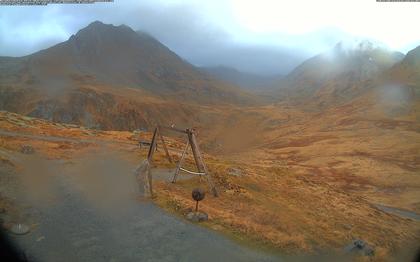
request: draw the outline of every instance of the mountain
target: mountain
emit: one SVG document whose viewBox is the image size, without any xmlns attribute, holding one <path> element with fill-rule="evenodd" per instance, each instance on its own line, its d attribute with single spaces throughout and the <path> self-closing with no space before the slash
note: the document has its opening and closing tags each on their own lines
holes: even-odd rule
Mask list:
<svg viewBox="0 0 420 262">
<path fill-rule="evenodd" d="M 196 99 L 203 98 L 201 102 L 205 102 L 239 98 L 241 93 L 232 86 L 210 78 L 183 60 L 161 43 L 146 33 L 137 33 L 125 25 L 118 26 L 108 25 L 96 21 L 74 35 L 67 41 L 29 56 L 17 59 L 0 59 L 1 69 L 10 68 L 6 70 L 1 70 L 2 83 L 29 85 L 37 87 L 57 89 L 57 85 L 62 88 L 78 84 L 99 84 L 118 87 L 122 86 L 142 89 L 154 94 L 165 95 L 180 95 L 184 98 L 188 97 Z"/>
<path fill-rule="evenodd" d="M 419 46 L 414 49 L 408 52 L 407 54 L 401 63 L 402 64 L 408 67 L 411 67 L 413 71 L 414 70 L 418 72 L 420 71 L 420 46 Z"/>
<path fill-rule="evenodd" d="M 104 128 L 133 129 L 139 124 L 135 121 L 147 122 L 151 119 L 155 121 L 165 115 L 168 120 L 179 110 L 171 107 L 177 104 L 189 104 L 189 108 L 202 105 L 221 104 L 246 104 L 254 102 L 252 96 L 233 85 L 214 79 L 186 62 L 157 40 L 145 33 L 139 33 L 124 25 L 118 26 L 110 25 L 95 21 L 64 42 L 24 57 L 0 57 L 0 109 L 63 122 L 69 122 Z M 126 121 L 121 118 L 125 111 L 131 112 Z M 144 104 L 150 105 L 152 100 L 157 106 L 145 109 Z M 188 118 L 189 112 L 185 112 L 180 115 Z M 153 111 L 161 109 L 165 107 L 164 113 Z"/>
<path fill-rule="evenodd" d="M 214 67 L 201 67 L 200 69 L 211 76 L 218 79 L 241 87 L 249 91 L 259 91 L 268 89 L 273 87 L 274 83 L 280 80 L 283 76 L 279 75 L 275 75 L 265 76 L 251 73 L 243 72 L 231 67 L 223 66 L 218 66 Z"/>
<path fill-rule="evenodd" d="M 400 53 L 390 51 L 385 48 L 376 45 L 368 41 L 363 41 L 350 46 L 343 43 L 339 43 L 330 51 L 316 56 L 307 60 L 300 65 L 289 74 L 278 85 L 283 87 L 282 94 L 287 96 L 290 100 L 300 101 L 304 100 L 321 105 L 348 101 L 366 91 L 372 83 L 372 80 L 402 60 L 404 55 Z"/>
<path fill-rule="evenodd" d="M 402 81 L 408 83 L 415 83 L 420 85 L 420 45 L 414 49 L 408 52 L 407 54 L 401 62 L 392 67 L 388 75 L 391 78 L 398 81 Z"/>
</svg>

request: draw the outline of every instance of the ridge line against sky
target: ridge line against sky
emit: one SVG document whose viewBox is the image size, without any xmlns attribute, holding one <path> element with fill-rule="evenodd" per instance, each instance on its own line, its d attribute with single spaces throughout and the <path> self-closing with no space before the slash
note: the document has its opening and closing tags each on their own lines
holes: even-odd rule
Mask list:
<svg viewBox="0 0 420 262">
<path fill-rule="evenodd" d="M 420 33 L 416 25 L 420 24 L 420 3 L 379 3 L 374 0 L 335 1 L 331 0 L 307 1 L 258 0 L 214 0 L 210 1 L 196 0 L 115 0 L 114 3 L 98 3 L 91 5 L 56 5 L 21 7 L 10 7 L 0 6 L 0 56 L 20 56 L 27 55 L 66 40 L 73 34 L 95 20 L 116 25 L 125 24 L 136 30 L 141 30 L 149 33 L 182 57 L 197 66 L 209 66 L 224 65 L 234 67 L 242 71 L 264 74 L 285 74 L 305 59 L 332 48 L 337 42 L 349 40 L 354 37 L 373 39 L 383 43 L 391 49 L 405 53 L 420 44 Z"/>
</svg>

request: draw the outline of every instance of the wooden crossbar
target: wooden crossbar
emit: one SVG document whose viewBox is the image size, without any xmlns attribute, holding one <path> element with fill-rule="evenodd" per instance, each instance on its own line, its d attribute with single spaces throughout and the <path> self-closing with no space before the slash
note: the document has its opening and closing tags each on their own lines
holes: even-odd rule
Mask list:
<svg viewBox="0 0 420 262">
<path fill-rule="evenodd" d="M 180 159 L 175 170 L 174 176 L 172 182 L 173 183 L 175 183 L 178 175 L 179 173 L 179 171 L 184 160 L 187 153 L 187 152 L 189 145 L 189 140 L 187 140 L 186 145 L 183 151 Z"/>
</svg>

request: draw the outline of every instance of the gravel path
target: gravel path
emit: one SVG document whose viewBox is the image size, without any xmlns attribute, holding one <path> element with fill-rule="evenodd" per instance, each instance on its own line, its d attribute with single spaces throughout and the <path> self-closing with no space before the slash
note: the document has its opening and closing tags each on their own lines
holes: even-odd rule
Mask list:
<svg viewBox="0 0 420 262">
<path fill-rule="evenodd" d="M 23 222 L 36 225 L 29 234 L 21 236 L 12 236 L 12 238 L 30 260 L 39 261 L 235 261 L 279 261 L 279 258 L 243 247 L 214 232 L 179 219 L 166 213 L 149 201 L 139 198 L 138 185 L 133 175 L 134 166 L 119 157 L 102 150 L 93 154 L 84 156 L 79 159 L 73 159 L 69 162 L 58 160 L 47 160 L 34 156 L 18 155 L 22 165 L 27 165 L 18 177 L 24 189 L 20 198 L 30 218 Z"/>
</svg>

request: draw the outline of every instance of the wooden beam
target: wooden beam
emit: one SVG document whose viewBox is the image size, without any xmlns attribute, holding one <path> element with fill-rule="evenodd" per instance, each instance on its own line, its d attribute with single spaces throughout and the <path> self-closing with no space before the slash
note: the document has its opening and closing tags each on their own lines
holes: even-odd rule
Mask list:
<svg viewBox="0 0 420 262">
<path fill-rule="evenodd" d="M 194 132 L 192 129 L 187 129 L 187 132 L 189 140 L 192 150 L 196 165 L 200 173 L 206 173 L 206 178 L 210 188 L 214 196 L 217 197 L 218 195 L 215 185 L 210 175 L 204 162 L 200 151 L 196 139 Z"/>
<path fill-rule="evenodd" d="M 187 142 L 180 159 L 175 170 L 174 176 L 172 182 L 173 183 L 175 183 L 180 170 L 182 164 L 184 160 L 187 153 L 187 152 L 189 145 L 189 140 L 187 140 Z"/>
<path fill-rule="evenodd" d="M 204 172 L 204 170 L 201 164 L 201 156 L 199 152 L 200 152 L 197 145 L 195 137 L 193 134 L 192 130 L 188 129 L 187 130 L 187 131 L 189 143 L 191 146 L 192 151 L 193 155 L 197 168 L 199 172 Z"/>
<path fill-rule="evenodd" d="M 152 158 L 156 148 L 156 136 L 158 132 L 158 128 L 155 128 L 152 139 L 151 144 L 149 148 L 148 156 L 147 158 L 150 164 L 152 164 Z"/>
<path fill-rule="evenodd" d="M 166 154 L 167 158 L 171 164 L 172 162 L 173 164 L 173 161 L 170 155 L 165 142 L 164 138 L 161 133 L 159 129 L 160 128 L 156 128 L 159 130 L 157 132 L 163 145 L 164 150 Z"/>
</svg>

